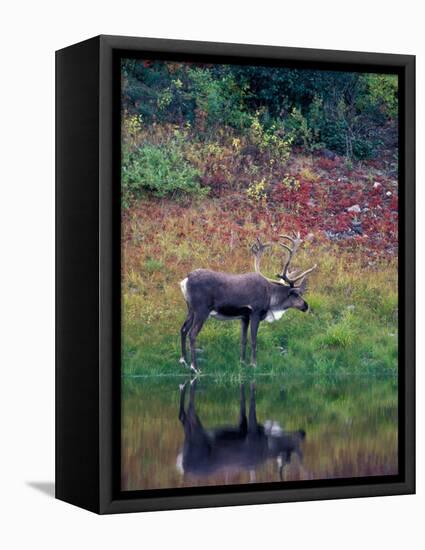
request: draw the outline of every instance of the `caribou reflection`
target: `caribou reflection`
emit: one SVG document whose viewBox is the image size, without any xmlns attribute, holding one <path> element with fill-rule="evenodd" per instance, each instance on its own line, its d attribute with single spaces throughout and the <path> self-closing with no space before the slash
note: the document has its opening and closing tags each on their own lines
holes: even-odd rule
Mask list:
<svg viewBox="0 0 425 550">
<path fill-rule="evenodd" d="M 184 429 L 184 441 L 183 448 L 177 459 L 177 467 L 184 475 L 204 477 L 220 473 L 229 474 L 242 471 L 249 471 L 251 483 L 256 481 L 255 472 L 256 468 L 272 458 L 277 464 L 276 479 L 283 480 L 284 467 L 291 462 L 292 455 L 296 454 L 301 463 L 303 456 L 300 446 L 306 435 L 303 429 L 289 432 L 282 429 L 277 422 L 268 421 L 263 425 L 257 421 L 255 395 L 255 383 L 250 384 L 249 412 L 247 417 L 246 411 L 245 384 L 240 384 L 240 412 L 238 424 L 209 429 L 205 429 L 196 413 L 195 404 L 195 397 L 197 382 L 197 378 L 180 386 L 180 396 L 179 419 Z M 185 410 L 185 397 L 188 385 L 190 385 L 188 406 Z"/>
</svg>

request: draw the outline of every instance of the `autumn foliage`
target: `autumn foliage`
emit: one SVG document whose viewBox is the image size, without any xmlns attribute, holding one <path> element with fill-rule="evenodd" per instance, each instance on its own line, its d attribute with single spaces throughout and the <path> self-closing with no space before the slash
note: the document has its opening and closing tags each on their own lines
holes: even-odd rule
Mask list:
<svg viewBox="0 0 425 550">
<path fill-rule="evenodd" d="M 177 283 L 192 270 L 201 267 L 241 274 L 254 269 L 249 247 L 257 236 L 276 244 L 261 264 L 266 275 L 273 278 L 281 266 L 282 255 L 276 243 L 280 234 L 300 231 L 304 244 L 295 268 L 318 263 L 318 270 L 310 277 L 308 297 L 314 316 L 303 316 L 290 312 L 284 322 L 260 332 L 259 361 L 269 372 L 296 367 L 318 371 L 395 370 L 397 363 L 397 268 L 399 200 L 396 117 L 392 83 L 372 76 L 360 81 L 348 76 L 338 82 L 328 74 L 322 86 L 339 85 L 359 86 L 363 94 L 345 99 L 344 105 L 330 105 L 316 80 L 312 96 L 302 96 L 302 81 L 279 79 L 279 86 L 291 93 L 279 108 L 269 87 L 256 103 L 245 83 L 256 85 L 254 75 L 227 72 L 219 82 L 212 68 L 184 67 L 180 64 L 160 65 L 148 61 L 141 67 L 126 67 L 122 119 L 122 241 L 123 363 L 125 372 L 175 372 L 178 356 L 178 335 L 186 307 Z M 238 323 L 219 325 L 210 322 L 202 332 L 201 339 L 208 342 L 215 369 L 232 369 L 237 359 Z M 331 121 L 342 137 L 352 131 L 352 141 L 347 148 L 332 140 Z M 367 146 L 373 148 L 372 154 L 359 154 Z M 321 119 L 328 114 L 332 119 L 327 126 Z M 286 110 L 289 100 L 298 111 Z M 137 89 L 137 78 L 144 84 Z M 295 78 L 294 73 L 286 73 L 286 77 Z"/>
</svg>

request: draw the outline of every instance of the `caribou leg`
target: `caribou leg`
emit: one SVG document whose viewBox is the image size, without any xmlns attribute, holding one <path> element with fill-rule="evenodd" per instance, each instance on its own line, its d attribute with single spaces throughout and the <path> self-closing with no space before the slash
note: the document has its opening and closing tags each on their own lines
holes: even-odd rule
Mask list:
<svg viewBox="0 0 425 550">
<path fill-rule="evenodd" d="M 191 354 L 191 363 L 190 368 L 196 373 L 200 372 L 198 369 L 196 355 L 196 338 L 202 327 L 209 315 L 208 309 L 206 312 L 196 312 L 194 315 L 194 319 L 191 327 L 189 333 L 189 339 Z"/>
<path fill-rule="evenodd" d="M 187 335 L 192 325 L 194 317 L 193 311 L 189 310 L 186 318 L 182 326 L 180 331 L 181 337 L 181 352 L 182 354 L 180 359 L 180 363 L 187 367 L 186 339 Z"/>
<path fill-rule="evenodd" d="M 179 419 L 183 425 L 184 426 L 186 421 L 185 402 L 185 397 L 187 381 L 183 384 L 179 385 L 180 393 L 180 398 L 179 415 Z"/>
<path fill-rule="evenodd" d="M 245 389 L 245 385 L 243 382 L 240 386 L 240 408 L 239 427 L 239 431 L 241 435 L 246 436 L 248 427 L 247 425 L 246 406 Z"/>
<path fill-rule="evenodd" d="M 200 420 L 196 413 L 195 406 L 195 397 L 197 380 L 195 378 L 190 382 L 189 397 L 186 413 L 184 413 L 184 420 L 183 424 L 185 433 L 185 436 L 190 438 L 195 437 L 194 441 L 197 448 L 202 439 L 198 437 L 205 434 L 204 429 Z M 183 397 L 181 395 L 181 401 L 183 398 L 183 409 L 184 407 L 184 394 Z"/>
<path fill-rule="evenodd" d="M 252 315 L 251 320 L 251 365 L 254 367 L 258 366 L 257 365 L 256 357 L 257 339 L 257 334 L 259 326 L 260 320 L 260 319 L 258 315 Z"/>
<path fill-rule="evenodd" d="M 258 423 L 256 413 L 255 387 L 254 381 L 250 383 L 250 403 L 249 407 L 248 428 L 248 432 L 252 435 L 257 435 L 258 431 Z"/>
<path fill-rule="evenodd" d="M 246 318 L 242 318 L 241 323 L 241 354 L 240 358 L 241 362 L 245 362 L 246 356 L 246 355 L 247 333 L 249 324 L 249 319 L 247 316 Z"/>
</svg>

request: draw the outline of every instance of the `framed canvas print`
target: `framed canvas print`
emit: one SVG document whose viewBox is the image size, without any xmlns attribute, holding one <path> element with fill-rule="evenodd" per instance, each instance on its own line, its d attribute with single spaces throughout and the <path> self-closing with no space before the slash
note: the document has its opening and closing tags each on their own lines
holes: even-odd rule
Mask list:
<svg viewBox="0 0 425 550">
<path fill-rule="evenodd" d="M 56 497 L 98 513 L 107 513 L 413 493 L 415 489 L 414 334 L 414 56 L 329 51 L 107 36 L 99 36 L 57 52 L 56 116 L 57 302 L 56 363 Z"/>
</svg>

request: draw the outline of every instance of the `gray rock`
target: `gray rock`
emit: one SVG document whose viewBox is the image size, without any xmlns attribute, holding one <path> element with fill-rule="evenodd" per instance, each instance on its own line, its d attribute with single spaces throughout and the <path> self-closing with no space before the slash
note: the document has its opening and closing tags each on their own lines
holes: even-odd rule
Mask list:
<svg viewBox="0 0 425 550">
<path fill-rule="evenodd" d="M 361 207 L 357 204 L 356 204 L 347 208 L 347 211 L 350 212 L 360 213 L 361 211 Z"/>
</svg>

